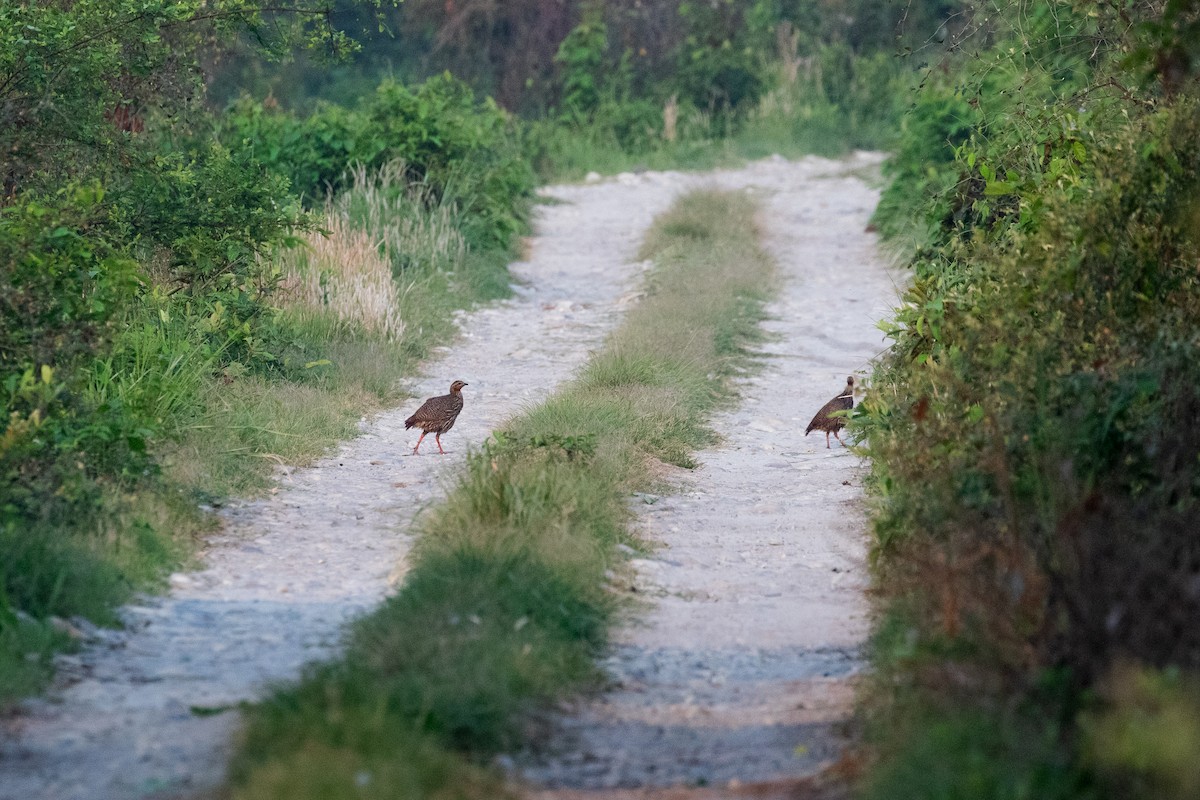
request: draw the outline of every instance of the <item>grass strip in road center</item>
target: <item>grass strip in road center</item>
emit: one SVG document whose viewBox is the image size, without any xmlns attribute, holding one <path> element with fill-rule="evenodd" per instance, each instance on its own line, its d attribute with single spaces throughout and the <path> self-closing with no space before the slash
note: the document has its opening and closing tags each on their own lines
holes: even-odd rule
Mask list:
<svg viewBox="0 0 1200 800">
<path fill-rule="evenodd" d="M 469 458 L 449 498 L 425 517 L 402 591 L 352 628 L 342 659 L 311 668 L 302 680 L 251 709 L 232 771 L 236 798 L 351 798 L 498 797 L 504 778 L 485 766 L 490 755 L 519 744 L 528 709 L 584 687 L 599 677 L 594 658 L 601 653 L 618 605 L 604 583 L 620 558 L 618 543 L 638 544 L 630 527 L 629 494 L 654 486 L 657 463 L 691 466 L 693 450 L 716 441 L 705 417 L 735 395 L 732 379 L 753 363 L 746 348 L 757 339 L 774 278 L 772 262 L 758 244 L 754 202 L 741 193 L 705 191 L 688 195 L 652 226 L 641 254 L 656 264 L 646 277 L 644 297 L 577 377 L 544 403 L 512 421 Z"/>
</svg>

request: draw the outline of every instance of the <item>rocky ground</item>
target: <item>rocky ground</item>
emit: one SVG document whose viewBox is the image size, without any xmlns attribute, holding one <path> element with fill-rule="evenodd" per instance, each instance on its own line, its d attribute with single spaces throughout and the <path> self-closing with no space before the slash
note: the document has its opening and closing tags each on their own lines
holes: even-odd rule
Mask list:
<svg viewBox="0 0 1200 800">
<path fill-rule="evenodd" d="M 808 418 L 881 345 L 871 326 L 894 294 L 863 227 L 876 196 L 857 176 L 877 166 L 877 156 L 861 154 L 847 161 L 769 159 L 739 170 L 703 175 L 648 173 L 545 191 L 558 203 L 540 208 L 529 260 L 512 267 L 520 282 L 515 298 L 461 315 L 462 335 L 410 387 L 416 400 L 362 424 L 363 434 L 313 466 L 281 470 L 277 491 L 223 510 L 227 530 L 206 545 L 200 572 L 172 576 L 170 592 L 126 608 L 124 630 L 96 633 L 80 653 L 62 658 L 54 689 L 0 723 L 0 800 L 88 800 L 176 795 L 217 786 L 239 721 L 236 706 L 297 675 L 303 664 L 335 653 L 343 623 L 370 608 L 402 579 L 412 519 L 437 498 L 466 450 L 526 403 L 536 402 L 573 373 L 633 301 L 643 265 L 632 261 L 646 226 L 683 191 L 710 184 L 764 193 L 769 243 L 788 275 L 766 372 L 746 385 L 746 404 L 717 421 L 728 442 L 704 457 L 701 471 L 677 478 L 681 493 L 641 499 L 644 531 L 664 548 L 636 565 L 640 592 L 658 596 L 642 621 L 620 632 L 610 665 L 620 690 L 554 722 L 574 749 L 529 758 L 525 774 L 531 780 L 566 787 L 742 781 L 802 773 L 835 752 L 864 630 L 861 495 L 857 457 L 799 437 Z M 407 455 L 417 437 L 401 423 L 423 397 L 444 393 L 453 378 L 467 381 L 465 409 L 441 457 L 428 439 L 420 456 Z"/>
</svg>

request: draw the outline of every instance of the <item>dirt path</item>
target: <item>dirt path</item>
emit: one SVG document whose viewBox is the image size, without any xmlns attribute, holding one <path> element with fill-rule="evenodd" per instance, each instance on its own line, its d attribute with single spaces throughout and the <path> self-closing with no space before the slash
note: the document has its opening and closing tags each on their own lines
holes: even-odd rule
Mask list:
<svg viewBox="0 0 1200 800">
<path fill-rule="evenodd" d="M 748 794 L 746 783 L 780 781 L 778 796 L 801 796 L 795 778 L 810 774 L 839 755 L 867 629 L 865 539 L 861 460 L 839 445 L 826 449 L 824 435 L 803 436 L 810 417 L 883 346 L 875 322 L 885 316 L 897 297 L 893 283 L 875 251 L 874 237 L 864 231 L 878 196 L 845 166 L 816 166 L 801 178 L 769 183 L 762 223 L 786 281 L 767 325 L 774 339 L 762 349 L 770 356 L 762 373 L 744 384 L 744 404 L 714 420 L 726 442 L 700 456 L 701 468 L 674 477 L 679 491 L 638 503 L 643 535 L 662 546 L 651 558 L 636 560 L 636 594 L 654 598 L 650 610 L 618 634 L 608 665 L 615 689 L 554 720 L 549 751 L 516 759 L 528 782 L 560 789 L 535 795 L 546 798 L 661 796 L 651 793 L 578 791 L 661 786 L 709 786 L 695 797 L 777 796 L 762 784 Z M 717 176 L 721 185 L 738 185 L 730 176 Z"/>
<path fill-rule="evenodd" d="M 335 653 L 343 624 L 378 602 L 400 578 L 410 522 L 419 509 L 436 500 L 463 453 L 524 404 L 538 400 L 569 375 L 603 339 L 633 295 L 641 265 L 630 263 L 646 226 L 682 192 L 699 185 L 753 186 L 778 192 L 799 184 L 828 195 L 831 205 L 840 207 L 842 190 L 856 186 L 855 215 L 837 217 L 846 237 L 858 236 L 870 198 L 857 182 L 810 183 L 814 176 L 876 163 L 864 156 L 850 165 L 814 159 L 791 163 L 773 159 L 710 178 L 657 172 L 547 191 L 564 204 L 541 207 L 530 261 L 513 266 L 523 283 L 516 298 L 462 316 L 463 335 L 411 390 L 417 398 L 444 393 L 452 378 L 468 381 L 465 409 L 455 430 L 446 436 L 449 457 L 405 455 L 417 438 L 401 426 L 413 403 L 365 423 L 363 435 L 312 467 L 283 472 L 279 490 L 267 499 L 239 504 L 225 512 L 229 530 L 206 547 L 203 572 L 173 576 L 171 593 L 125 609 L 126 630 L 98 634 L 81 653 L 61 659 L 59 679 L 46 699 L 27 702 L 16 717 L 0 722 L 0 800 L 131 798 L 204 789 L 219 784 L 238 719 L 236 712 L 209 713 L 261 695 L 271 683 L 295 678 L 302 664 Z M 830 349 L 816 369 L 820 379 L 798 399 L 797 410 L 830 393 L 831 379 L 862 360 Z M 811 226 L 829 227 L 813 197 L 803 201 Z M 828 295 L 811 297 L 812 308 L 830 306 L 842 290 L 831 284 Z M 849 498 L 858 490 L 835 490 Z M 827 330 L 831 344 L 842 337 Z M 693 499 L 677 498 L 681 509 Z"/>
</svg>

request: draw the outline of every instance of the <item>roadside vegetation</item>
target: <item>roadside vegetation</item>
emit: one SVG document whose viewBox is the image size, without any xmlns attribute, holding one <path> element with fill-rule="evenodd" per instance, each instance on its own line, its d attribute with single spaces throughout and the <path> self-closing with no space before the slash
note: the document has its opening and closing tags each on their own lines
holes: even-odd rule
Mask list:
<svg viewBox="0 0 1200 800">
<path fill-rule="evenodd" d="M 194 67 L 211 37 L 232 36 L 263 21 L 241 3 L 108 1 L 5 6 L 0 12 L 0 143 L 4 195 L 0 205 L 0 387 L 6 404 L 0 444 L 0 707 L 38 688 L 49 674 L 51 653 L 73 642 L 79 618 L 112 625 L 116 606 L 136 590 L 151 588 L 190 556 L 194 541 L 216 524 L 209 511 L 227 497 L 263 490 L 276 463 L 302 463 L 354 432 L 360 415 L 397 400 L 396 378 L 413 370 L 433 344 L 452 334 L 451 309 L 505 294 L 509 253 L 525 223 L 533 182 L 510 117 L 449 77 L 410 88 L 387 82 L 355 108 L 301 118 L 279 112 L 266 124 L 245 104 L 221 115 L 189 99 L 202 94 Z M 273 49 L 308 40 L 322 49 L 348 46 L 341 34 L 308 18 L 300 5 L 294 18 L 275 19 Z M 350 148 L 329 145 L 330 129 Z"/>
<path fill-rule="evenodd" d="M 1191 798 L 1200 793 L 1200 594 L 1200 374 L 1200 107 L 1196 66 L 1200 61 L 1200 5 L 1194 2 L 1106 3 L 1032 2 L 970 7 L 950 33 L 963 54 L 927 76 L 903 128 L 876 221 L 913 273 L 896 316 L 883 324 L 894 344 L 877 365 L 853 426 L 871 451 L 876 509 L 873 559 L 881 617 L 873 648 L 875 674 L 865 707 L 871 758 L 861 791 L 864 798 L 1158 798 Z"/>
<path fill-rule="evenodd" d="M 763 305 L 773 285 L 773 265 L 756 240 L 755 205 L 742 193 L 699 192 L 686 197 L 654 224 L 640 255 L 656 263 L 644 282 L 645 296 L 574 381 L 494 434 L 483 449 L 468 456 L 466 467 L 447 499 L 424 518 L 405 584 L 382 608 L 354 625 L 342 658 L 312 668 L 300 683 L 253 707 L 233 770 L 235 798 L 398 797 L 500 797 L 504 778 L 487 767 L 489 755 L 519 743 L 531 709 L 597 681 L 594 657 L 602 651 L 617 605 L 608 579 L 623 568 L 618 546 L 643 547 L 630 527 L 629 494 L 654 487 L 664 464 L 690 466 L 692 451 L 716 440 L 704 421 L 711 410 L 733 398 L 732 379 L 747 369 L 747 346 L 758 338 Z"/>
</svg>

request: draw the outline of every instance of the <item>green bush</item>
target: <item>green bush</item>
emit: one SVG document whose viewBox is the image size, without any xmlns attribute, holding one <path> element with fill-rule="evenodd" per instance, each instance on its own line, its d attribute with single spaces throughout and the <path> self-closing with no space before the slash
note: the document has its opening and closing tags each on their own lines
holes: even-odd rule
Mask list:
<svg viewBox="0 0 1200 800">
<path fill-rule="evenodd" d="M 137 472 L 145 467 L 145 436 L 139 424 L 118 405 L 92 404 L 86 396 L 81 370 L 87 359 L 105 350 L 135 283 L 134 263 L 120 254 L 109 241 L 102 191 L 95 187 L 70 189 L 51 199 L 29 199 L 0 210 L 0 395 L 5 399 L 0 442 L 0 522 L 59 519 L 71 505 L 92 499 L 100 476 Z"/>
<path fill-rule="evenodd" d="M 424 183 L 435 203 L 447 192 L 460 199 L 465 217 L 472 222 L 466 232 L 473 247 L 506 249 L 514 235 L 524 229 L 534 178 L 519 148 L 512 121 L 490 100 L 479 102 L 467 86 L 445 74 L 413 88 L 388 80 L 351 110 L 326 104 L 304 119 L 242 99 L 231 108 L 218 135 L 236 153 L 240 152 L 288 179 L 295 190 L 313 199 L 346 186 L 352 166 L 374 171 L 390 163 L 404 163 L 412 179 Z"/>
<path fill-rule="evenodd" d="M 127 184 L 113 194 L 124 236 L 148 268 L 144 285 L 162 301 L 154 311 L 186 317 L 224 364 L 236 362 L 252 368 L 269 368 L 277 361 L 272 349 L 273 294 L 281 278 L 273 257 L 297 243 L 296 233 L 313 227 L 316 219 L 304 212 L 290 193 L 286 178 L 272 174 L 244 153 L 232 153 L 218 144 L 208 144 L 191 153 L 175 152 L 152 157 L 153 167 L 135 171 Z"/>
<path fill-rule="evenodd" d="M 111 333 L 111 325 L 134 286 L 134 263 L 120 253 L 111 240 L 103 191 L 97 186 L 69 188 L 50 198 L 23 198 L 21 202 L 0 208 L 0 378 L 5 379 L 35 365 L 69 365 L 82 356 L 99 350 Z"/>
<path fill-rule="evenodd" d="M 871 796 L 895 796 L 916 786 L 921 797 L 1125 797 L 1128 753 L 1080 753 L 1079 714 L 1104 710 L 1097 690 L 1121 664 L 1200 672 L 1200 640 L 1192 622 L 1200 613 L 1193 586 L 1200 557 L 1200 392 L 1200 275 L 1200 106 L 1194 97 L 1176 96 L 1170 104 L 1101 90 L 1113 81 L 1134 83 L 1115 56 L 1093 57 L 1104 26 L 1081 19 L 1072 37 L 1059 33 L 1045 4 L 1036 6 L 1018 31 L 1028 39 L 1003 39 L 979 58 L 983 74 L 966 92 L 935 82 L 913 110 L 879 215 L 885 233 L 909 235 L 912 281 L 887 329 L 895 344 L 875 368 L 872 388 L 855 421 L 870 443 L 877 500 L 875 565 L 888 616 L 904 635 L 881 631 L 876 665 L 881 675 L 877 735 L 884 757 L 871 780 Z M 1120 774 L 1099 775 L 1093 762 Z"/>
</svg>

